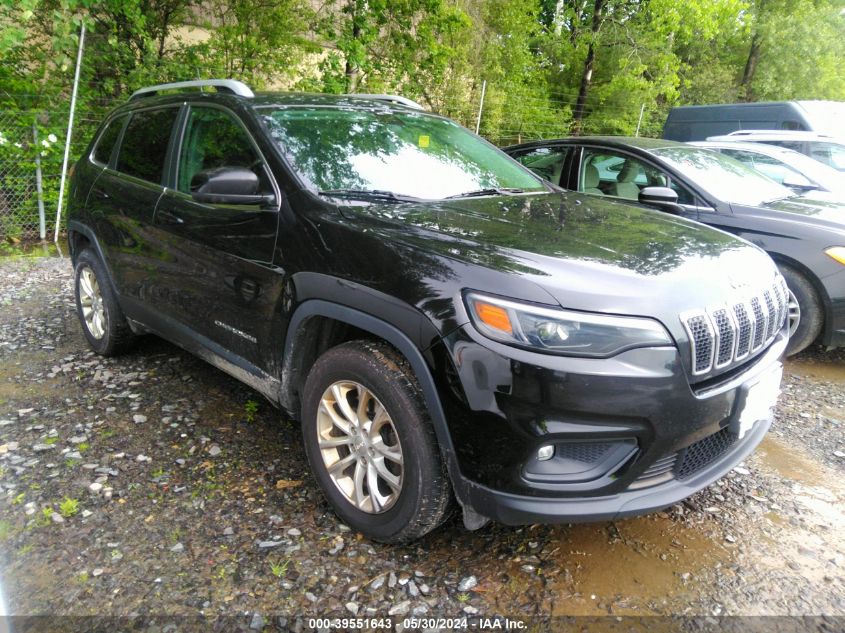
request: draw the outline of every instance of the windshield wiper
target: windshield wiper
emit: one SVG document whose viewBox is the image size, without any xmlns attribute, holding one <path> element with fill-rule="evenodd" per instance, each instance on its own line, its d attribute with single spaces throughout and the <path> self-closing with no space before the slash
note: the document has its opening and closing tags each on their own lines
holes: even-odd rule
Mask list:
<svg viewBox="0 0 845 633">
<path fill-rule="evenodd" d="M 525 191 L 519 188 L 497 188 L 486 188 L 462 193 L 449 196 L 447 196 L 447 199 L 474 197 L 497 195 L 512 195 L 522 193 Z"/>
<path fill-rule="evenodd" d="M 422 200 L 419 198 L 396 193 L 391 191 L 383 190 L 345 189 L 338 189 L 334 190 L 322 190 L 318 192 L 322 196 L 349 199 L 372 199 L 389 201 L 394 202 L 412 202 Z"/>
</svg>

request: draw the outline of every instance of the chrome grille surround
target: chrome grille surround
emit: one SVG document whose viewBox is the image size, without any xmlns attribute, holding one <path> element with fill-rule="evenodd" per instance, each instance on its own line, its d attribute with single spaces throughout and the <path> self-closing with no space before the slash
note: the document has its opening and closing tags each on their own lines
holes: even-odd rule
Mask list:
<svg viewBox="0 0 845 633">
<path fill-rule="evenodd" d="M 704 310 L 694 310 L 681 313 L 680 318 L 689 339 L 693 375 L 704 375 L 715 369 L 721 369 L 743 360 L 770 343 L 782 327 L 788 313 L 788 292 L 785 281 L 779 274 L 776 280 L 770 287 L 762 289 L 759 293 L 741 297 L 733 303 L 712 306 Z"/>
</svg>

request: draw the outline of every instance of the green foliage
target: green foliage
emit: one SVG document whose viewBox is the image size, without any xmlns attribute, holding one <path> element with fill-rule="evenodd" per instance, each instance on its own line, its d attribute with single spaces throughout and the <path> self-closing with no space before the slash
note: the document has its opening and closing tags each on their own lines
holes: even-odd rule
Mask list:
<svg viewBox="0 0 845 633">
<path fill-rule="evenodd" d="M 245 418 L 248 423 L 252 423 L 255 419 L 255 415 L 259 408 L 258 402 L 251 399 L 246 401 L 244 406 Z"/>
<path fill-rule="evenodd" d="M 62 517 L 69 518 L 77 514 L 79 509 L 79 500 L 73 498 L 65 497 L 59 506 L 59 511 Z"/>
</svg>

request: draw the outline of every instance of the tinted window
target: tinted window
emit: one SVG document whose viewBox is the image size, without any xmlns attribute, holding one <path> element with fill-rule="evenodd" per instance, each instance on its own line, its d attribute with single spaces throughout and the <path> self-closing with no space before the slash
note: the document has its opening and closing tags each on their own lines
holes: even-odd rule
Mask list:
<svg viewBox="0 0 845 633">
<path fill-rule="evenodd" d="M 488 188 L 514 188 L 526 191 L 544 191 L 545 187 L 537 177 L 499 150 L 450 120 L 415 111 L 368 110 L 301 107 L 303 108 L 264 109 L 264 118 L 273 138 L 303 179 L 319 190 L 387 190 L 401 195 L 432 199 L 438 199 Z"/>
<path fill-rule="evenodd" d="M 544 147 L 527 150 L 524 150 L 517 154 L 512 155 L 516 160 L 536 173 L 545 179 L 557 185 L 561 185 L 561 177 L 564 164 L 571 148 L 567 147 L 558 147 L 554 148 Z"/>
<path fill-rule="evenodd" d="M 827 142 L 809 142 L 810 151 L 809 154 L 812 158 L 828 165 L 839 171 L 845 171 L 845 145 L 841 145 Z"/>
<path fill-rule="evenodd" d="M 158 110 L 150 110 L 132 114 L 122 140 L 117 163 L 117 169 L 122 172 L 155 183 L 161 183 L 162 179 L 166 154 L 172 128 L 179 110 L 174 107 Z"/>
<path fill-rule="evenodd" d="M 108 123 L 96 144 L 92 156 L 94 160 L 102 164 L 107 165 L 125 120 L 125 115 L 114 119 Z"/>
<path fill-rule="evenodd" d="M 259 156 L 255 150 L 244 128 L 228 113 L 215 108 L 191 108 L 186 127 L 179 159 L 178 178 L 178 189 L 189 194 L 191 182 L 195 175 L 202 171 L 224 167 L 241 167 L 256 170 L 260 177 L 264 175 Z"/>
<path fill-rule="evenodd" d="M 584 148 L 581 171 L 579 179 L 579 190 L 589 193 L 597 193 L 637 201 L 640 190 L 647 186 L 669 186 L 669 178 L 665 173 L 636 158 L 609 150 Z"/>
</svg>

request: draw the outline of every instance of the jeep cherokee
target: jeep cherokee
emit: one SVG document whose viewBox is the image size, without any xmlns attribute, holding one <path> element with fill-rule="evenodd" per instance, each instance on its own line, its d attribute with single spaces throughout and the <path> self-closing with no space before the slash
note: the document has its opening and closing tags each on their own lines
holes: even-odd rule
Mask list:
<svg viewBox="0 0 845 633">
<path fill-rule="evenodd" d="M 155 332 L 255 388 L 301 425 L 305 451 L 316 480 L 336 512 L 347 524 L 376 540 L 397 542 L 415 539 L 440 525 L 455 498 L 470 529 L 491 519 L 510 524 L 587 521 L 635 515 L 671 505 L 716 480 L 751 452 L 769 428 L 787 337 L 787 291 L 775 265 L 761 249 L 726 233 L 665 213 L 558 189 L 449 119 L 429 114 L 400 97 L 287 94 L 255 94 L 239 81 L 213 80 L 147 87 L 108 115 L 74 170 L 67 223 L 79 317 L 86 340 L 101 355 L 117 354 L 139 334 Z"/>
</svg>

